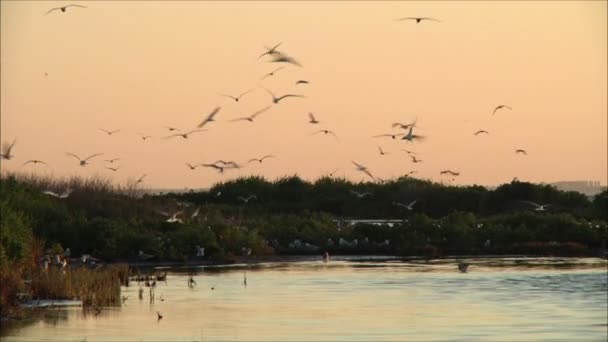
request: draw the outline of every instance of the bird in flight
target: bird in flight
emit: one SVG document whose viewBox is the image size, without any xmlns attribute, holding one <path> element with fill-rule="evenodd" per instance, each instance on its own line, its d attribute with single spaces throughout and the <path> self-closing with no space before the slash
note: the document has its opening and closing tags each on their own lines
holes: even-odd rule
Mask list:
<svg viewBox="0 0 608 342">
<path fill-rule="evenodd" d="M 204 129 L 197 129 L 199 130 L 194 130 L 184 133 L 178 133 L 162 138 L 164 139 L 168 139 L 174 137 L 180 136 L 185 139 L 187 139 L 189 135 L 190 135 L 197 132 L 208 131 Z"/>
<path fill-rule="evenodd" d="M 271 108 L 271 106 L 267 106 L 257 111 L 251 115 L 246 117 L 237 118 L 229 121 L 232 121 L 230 122 L 244 121 L 248 121 L 253 123 L 253 120 L 259 115 Z"/>
<path fill-rule="evenodd" d="M 430 21 L 441 22 L 440 20 L 434 18 L 428 17 L 406 17 L 402 18 L 396 19 L 396 21 L 415 20 L 417 24 L 418 23 L 419 23 L 426 20 Z"/>
<path fill-rule="evenodd" d="M 201 166 L 205 167 L 209 167 L 214 169 L 218 171 L 219 173 L 223 173 L 226 168 L 240 168 L 240 166 L 234 162 L 224 162 L 220 160 L 212 164 L 201 164 Z"/>
<path fill-rule="evenodd" d="M 61 10 L 61 12 L 66 12 L 67 8 L 72 7 L 87 8 L 86 6 L 74 4 L 70 4 L 65 6 L 53 8 L 46 12 L 45 15 L 47 15 L 54 11 L 59 10 Z"/>
<path fill-rule="evenodd" d="M 174 222 L 183 223 L 183 220 L 179 218 L 177 218 L 177 216 L 182 214 L 183 212 L 184 211 L 180 211 L 173 213 L 166 221 L 166 222 L 171 223 L 176 223 Z M 166 215 L 164 216 L 168 216 L 170 215 Z"/>
<path fill-rule="evenodd" d="M 248 162 L 249 163 L 253 162 L 254 161 L 258 161 L 256 162 L 262 163 L 263 161 L 264 160 L 268 158 L 275 158 L 275 156 L 273 155 L 267 155 L 263 156 L 263 157 L 259 159 L 255 158 L 250 159 Z"/>
<path fill-rule="evenodd" d="M 411 211 L 412 209 L 413 211 L 413 207 L 417 201 L 416 199 L 408 204 L 407 205 L 400 202 L 394 201 L 392 203 L 393 205 L 405 208 L 406 209 Z"/>
<path fill-rule="evenodd" d="M 116 168 L 112 167 L 105 167 L 105 168 L 114 172 L 118 171 L 119 169 L 119 167 L 114 167 Z"/>
<path fill-rule="evenodd" d="M 220 111 L 221 107 L 217 107 L 213 109 L 213 111 L 196 127 L 201 128 L 207 124 L 207 123 L 215 121 L 214 117 L 216 116 L 219 111 Z"/>
<path fill-rule="evenodd" d="M 538 204 L 534 202 L 530 201 L 523 201 L 526 203 L 530 204 L 535 207 L 534 208 L 535 211 L 546 211 L 546 208 L 551 205 L 549 204 Z"/>
<path fill-rule="evenodd" d="M 410 151 L 406 149 L 401 149 L 401 151 L 403 151 L 410 155 L 417 154 L 413 151 Z"/>
<path fill-rule="evenodd" d="M 278 52 L 272 55 L 273 59 L 268 62 L 273 63 L 287 63 L 302 67 L 302 65 L 294 59 L 294 58 L 282 53 Z"/>
<path fill-rule="evenodd" d="M 381 155 L 383 155 L 390 154 L 384 151 L 383 150 L 381 147 L 382 146 L 378 146 L 379 154 Z"/>
<path fill-rule="evenodd" d="M 266 52 L 265 52 L 258 57 L 258 59 L 266 55 L 272 55 L 280 53 L 276 50 L 282 43 L 283 42 L 279 42 L 279 43 L 272 47 L 273 48 L 269 48 L 265 46 L 264 47 L 266 48 Z"/>
<path fill-rule="evenodd" d="M 440 172 L 440 175 L 448 174 L 454 176 L 459 176 L 460 174 L 460 172 L 456 172 L 449 170 L 444 170 Z"/>
<path fill-rule="evenodd" d="M 137 185 L 143 182 L 144 178 L 148 175 L 144 174 L 135 182 L 135 185 Z"/>
<path fill-rule="evenodd" d="M 166 128 L 170 131 L 179 131 L 179 129 L 177 128 L 171 127 L 169 126 L 165 126 L 165 128 Z"/>
<path fill-rule="evenodd" d="M 4 159 L 9 160 L 13 158 L 15 156 L 11 154 L 11 152 L 16 142 L 16 138 L 12 143 L 8 144 L 10 143 L 4 142 L 2 145 L 2 151 L 0 154 L 0 159 Z"/>
<path fill-rule="evenodd" d="M 408 133 L 401 139 L 403 140 L 407 140 L 411 142 L 415 140 L 424 140 L 425 137 L 420 135 L 417 135 L 413 134 L 413 126 L 410 126 L 409 129 Z"/>
<path fill-rule="evenodd" d="M 411 158 L 413 163 L 418 163 L 423 161 L 421 159 L 417 159 L 416 156 L 412 155 L 410 155 L 410 159 Z"/>
<path fill-rule="evenodd" d="M 240 168 L 241 166 L 237 164 L 237 163 L 233 161 L 228 161 L 218 160 L 213 164 L 221 164 L 223 167 L 228 168 Z"/>
<path fill-rule="evenodd" d="M 49 165 L 45 162 L 40 160 L 29 160 L 27 161 L 21 165 L 24 166 L 31 163 L 36 164 L 40 163 L 41 164 L 47 165 L 47 166 Z"/>
<path fill-rule="evenodd" d="M 309 81 L 303 80 L 299 80 L 295 83 L 296 85 L 303 84 L 309 84 Z"/>
<path fill-rule="evenodd" d="M 79 161 L 79 165 L 83 167 L 90 163 L 88 161 L 92 158 L 103 154 L 99 153 L 91 155 L 84 159 L 82 159 L 78 156 L 74 154 L 70 153 L 67 153 L 67 155 L 72 156 L 78 159 Z"/>
<path fill-rule="evenodd" d="M 121 130 L 112 130 L 112 131 L 100 128 L 100 130 L 104 132 L 109 135 L 111 135 L 120 131 Z"/>
<path fill-rule="evenodd" d="M 337 135 L 332 131 L 323 129 L 321 129 L 311 134 L 311 135 L 315 135 L 319 133 L 329 134 L 333 135 L 336 140 L 339 140 Z"/>
<path fill-rule="evenodd" d="M 416 126 L 417 120 L 417 118 L 410 123 L 402 123 L 396 122 L 391 125 L 392 128 L 397 128 L 406 129 L 406 130 L 412 127 Z"/>
<path fill-rule="evenodd" d="M 152 137 L 153 136 L 146 135 L 139 133 L 139 134 L 144 141 Z"/>
<path fill-rule="evenodd" d="M 357 163 L 353 161 L 351 161 L 356 167 L 357 171 L 364 173 L 374 180 L 376 179 L 371 173 L 368 169 L 368 168 L 363 165 Z"/>
<path fill-rule="evenodd" d="M 114 159 L 104 160 L 105 161 L 111 163 L 113 163 L 118 160 L 120 160 L 120 158 L 112 158 Z"/>
<path fill-rule="evenodd" d="M 238 196 L 237 198 L 238 200 L 244 202 L 242 203 L 247 203 L 252 199 L 256 199 L 257 201 L 257 196 L 255 195 L 249 195 L 248 197 Z"/>
<path fill-rule="evenodd" d="M 283 66 L 280 67 L 274 70 L 269 73 L 268 73 L 261 78 L 261 80 L 263 80 L 268 77 L 270 76 L 274 76 L 275 73 L 280 70 L 284 68 Z"/>
<path fill-rule="evenodd" d="M 506 105 L 499 105 L 496 107 L 495 108 L 492 114 L 492 115 L 496 114 L 497 111 L 503 109 L 507 109 L 512 110 L 512 108 L 510 106 Z"/>
<path fill-rule="evenodd" d="M 403 136 L 406 134 L 379 134 L 381 135 L 377 135 L 373 136 L 373 138 L 386 137 L 391 137 L 393 139 L 397 139 L 395 138 L 399 136 Z"/>
<path fill-rule="evenodd" d="M 157 311 L 157 318 L 158 316 L 157 321 L 160 321 L 163 317 L 159 311 Z"/>
<path fill-rule="evenodd" d="M 340 169 L 338 168 L 333 171 L 329 173 L 329 177 L 333 177 L 333 175 Z"/>
<path fill-rule="evenodd" d="M 236 103 L 237 101 L 238 103 L 242 96 L 254 90 L 252 89 L 250 89 L 242 93 L 237 96 L 236 97 L 231 95 L 225 94 L 220 94 L 220 96 L 222 96 L 227 97 L 233 99 Z"/>
<path fill-rule="evenodd" d="M 490 133 L 484 130 L 480 130 L 476 132 L 475 131 L 474 135 L 484 134 L 488 134 Z"/>
<path fill-rule="evenodd" d="M 363 193 L 352 190 L 350 190 L 350 193 L 361 199 L 362 198 L 364 198 L 366 196 L 371 196 L 371 193 L 369 192 L 363 192 Z"/>
<path fill-rule="evenodd" d="M 194 170 L 199 166 L 201 165 L 199 164 L 197 164 L 193 165 L 189 163 L 184 163 L 191 169 L 189 170 Z"/>
<path fill-rule="evenodd" d="M 309 118 L 309 123 L 313 124 L 317 124 L 321 122 L 319 121 L 314 117 L 313 113 L 309 112 L 308 114 Z"/>
<path fill-rule="evenodd" d="M 417 172 L 416 170 L 414 170 L 407 172 L 405 175 L 405 177 L 408 177 L 413 174 Z"/>
<path fill-rule="evenodd" d="M 67 188 L 65 191 L 60 194 L 54 192 L 49 190 L 44 191 L 43 193 L 54 197 L 61 198 L 61 199 L 66 198 L 71 194 L 72 190 L 73 189 Z"/>
<path fill-rule="evenodd" d="M 304 97 L 303 95 L 293 94 L 288 94 L 277 97 L 269 90 L 265 88 L 264 89 L 272 96 L 272 100 L 274 104 L 278 104 L 281 100 L 286 98 L 289 97 L 299 97 L 303 98 Z"/>
<path fill-rule="evenodd" d="M 518 149 L 514 152 L 517 154 L 520 154 L 527 155 L 527 151 L 522 149 Z"/>
</svg>

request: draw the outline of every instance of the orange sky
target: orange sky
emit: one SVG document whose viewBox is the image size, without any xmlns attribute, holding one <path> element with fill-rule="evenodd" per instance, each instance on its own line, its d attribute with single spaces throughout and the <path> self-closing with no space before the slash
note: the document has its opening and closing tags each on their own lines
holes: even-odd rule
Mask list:
<svg viewBox="0 0 608 342">
<path fill-rule="evenodd" d="M 296 173 L 309 180 L 338 168 L 338 174 L 361 181 L 350 160 L 365 164 L 377 177 L 386 178 L 417 169 L 419 176 L 441 180 L 440 169 L 461 171 L 456 184 L 498 184 L 515 178 L 536 182 L 585 179 L 607 181 L 607 2 L 326 2 L 73 2 L 89 6 L 43 15 L 47 10 L 66 2 L 0 1 L 1 141 L 17 140 L 12 161 L 2 161 L 2 170 L 30 170 L 39 174 L 107 176 L 119 182 L 147 173 L 145 187 L 206 187 L 218 181 L 242 175 L 257 174 L 271 179 Z M 271 153 L 278 157 L 221 175 L 204 167 L 191 172 L 184 163 L 214 162 L 217 158 L 241 161 Z M 297 59 L 304 67 L 289 66 L 262 82 L 259 78 L 280 65 L 257 59 L 264 47 L 282 41 L 281 50 Z M 428 137 L 424 142 L 410 144 L 402 140 L 371 138 L 377 134 L 393 132 L 391 122 L 406 121 L 418 117 L 419 133 Z M 188 138 L 160 139 L 168 134 L 165 124 L 192 130 L 216 105 L 223 108 L 207 131 Z M 279 94 L 302 93 L 306 98 L 288 98 L 258 117 L 255 123 L 227 121 L 249 114 L 272 103 L 260 84 Z M 66 151 L 81 155 L 105 153 L 83 169 Z M 397 22 L 393 19 L 406 16 L 432 16 L 444 22 Z M 115 173 L 105 169 L 103 160 L 119 156 L 121 169 Z M 255 90 L 237 103 L 217 93 L 237 94 L 250 88 Z M 401 148 L 415 150 L 424 163 L 412 164 Z M 322 135 L 309 135 L 322 127 L 335 131 L 341 141 Z M 51 166 L 20 166 L 29 159 L 42 159 Z M 308 123 L 307 112 L 313 112 L 321 123 L 316 127 Z M 508 104 L 514 108 L 490 115 L 497 104 Z M 98 128 L 122 130 L 109 137 Z M 514 149 L 527 149 L 528 157 L 516 156 Z M 472 136 L 479 128 L 490 132 L 489 136 Z M 381 156 L 376 149 L 379 145 L 392 154 Z M 137 133 L 153 135 L 153 139 L 142 141 Z M 308 85 L 294 85 L 299 78 L 311 81 Z"/>
</svg>

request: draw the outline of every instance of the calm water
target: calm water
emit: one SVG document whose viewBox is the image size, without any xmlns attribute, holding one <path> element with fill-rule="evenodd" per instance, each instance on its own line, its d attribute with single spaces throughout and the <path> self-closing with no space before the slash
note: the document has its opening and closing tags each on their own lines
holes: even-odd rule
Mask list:
<svg viewBox="0 0 608 342">
<path fill-rule="evenodd" d="M 167 281 L 158 283 L 156 296 L 163 295 L 164 301 L 157 300 L 150 305 L 147 288 L 142 301 L 138 300 L 136 282 L 122 292 L 130 298 L 120 308 L 104 308 L 97 317 L 78 308 L 50 310 L 36 323 L 4 330 L 2 341 L 51 340 L 55 341 L 166 340 L 210 341 L 219 340 L 315 340 L 328 341 L 385 340 L 518 341 L 543 340 L 552 341 L 607 340 L 608 329 L 607 302 L 608 280 L 606 260 L 545 258 L 527 259 L 466 259 L 471 265 L 467 274 L 457 272 L 455 259 L 430 262 L 382 259 L 360 260 L 353 258 L 334 259 L 327 264 L 314 260 L 291 263 L 267 263 L 254 268 L 239 266 L 219 268 L 197 268 L 195 278 L 198 284 L 193 290 L 187 287 L 187 270 L 171 269 Z M 242 286 L 246 268 L 248 285 Z M 164 318 L 158 322 L 156 311 L 160 311 Z"/>
</svg>

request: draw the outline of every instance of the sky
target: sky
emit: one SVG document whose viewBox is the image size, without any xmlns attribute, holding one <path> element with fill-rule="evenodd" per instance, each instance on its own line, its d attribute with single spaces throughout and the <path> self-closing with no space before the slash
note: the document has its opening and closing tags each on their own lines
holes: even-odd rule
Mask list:
<svg viewBox="0 0 608 342">
<path fill-rule="evenodd" d="M 607 180 L 607 40 L 607 1 L 401 2 L 218 2 L 106 1 L 53 2 L 0 1 L 0 130 L 2 142 L 16 141 L 13 159 L 0 161 L 2 170 L 57 176 L 106 177 L 120 183 L 146 174 L 145 188 L 206 188 L 217 182 L 254 174 L 272 179 L 296 174 L 310 181 L 338 169 L 335 175 L 361 182 L 366 176 L 356 171 L 351 160 L 367 166 L 378 179 L 389 179 L 416 169 L 418 177 L 459 184 L 495 185 L 517 179 L 535 182 L 571 180 Z M 184 163 L 211 163 L 219 159 L 243 162 L 269 154 L 277 157 L 220 174 L 209 168 L 189 169 Z M 408 122 L 418 120 L 414 132 L 426 138 L 416 142 L 372 136 L 404 131 L 390 127 L 393 122 Z M 218 105 L 222 108 L 205 132 L 167 139 L 169 126 L 191 131 Z M 281 43 L 279 50 L 296 59 L 303 67 L 270 62 L 270 57 L 257 58 L 270 46 Z M 288 98 L 275 105 L 262 86 L 278 94 L 302 94 L 306 98 Z M 267 106 L 272 106 L 252 123 L 228 121 L 248 115 Z M 103 152 L 84 168 L 68 152 L 82 157 Z M 442 22 L 395 21 L 410 16 L 434 17 Z M 88 6 L 45 14 L 49 9 L 70 3 Z M 219 94 L 237 94 L 251 89 L 238 103 Z M 121 168 L 115 172 L 105 168 L 110 158 L 122 158 L 113 164 Z M 422 163 L 413 163 L 403 149 L 415 151 Z M 447 169 L 461 173 L 453 180 L 438 173 Z M 333 130 L 339 139 L 323 134 L 310 135 L 320 129 Z M 317 126 L 307 122 L 309 111 L 321 122 Z M 41 159 L 49 165 L 22 164 L 31 159 Z M 502 103 L 511 107 L 492 115 L 494 108 Z M 261 81 L 261 77 L 280 66 L 286 67 Z M 526 149 L 528 156 L 516 155 L 515 149 Z M 490 135 L 472 135 L 483 128 Z M 109 136 L 102 129 L 121 131 Z M 296 85 L 296 80 L 306 80 L 311 83 Z M 390 154 L 379 155 L 378 146 Z M 143 141 L 138 134 L 153 136 Z"/>
</svg>

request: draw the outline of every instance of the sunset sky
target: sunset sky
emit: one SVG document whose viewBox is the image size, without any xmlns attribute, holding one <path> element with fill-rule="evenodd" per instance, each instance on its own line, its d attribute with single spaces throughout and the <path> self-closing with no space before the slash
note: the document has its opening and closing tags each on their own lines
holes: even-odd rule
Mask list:
<svg viewBox="0 0 608 342">
<path fill-rule="evenodd" d="M 104 176 L 120 182 L 147 174 L 144 186 L 152 188 L 205 188 L 219 181 L 246 175 L 262 175 L 270 179 L 295 174 L 310 180 L 339 168 L 336 174 L 357 181 L 365 179 L 351 164 L 351 159 L 367 166 L 373 174 L 385 180 L 417 169 L 418 176 L 439 181 L 450 178 L 438 174 L 444 168 L 461 172 L 454 183 L 493 185 L 511 181 L 512 177 L 535 182 L 570 180 L 607 180 L 607 1 L 563 2 L 476 1 L 466 2 L 200 2 L 124 1 L 90 2 L 0 1 L 1 141 L 16 141 L 13 160 L 2 160 L 1 169 L 59 176 Z M 271 153 L 278 157 L 220 174 L 207 167 L 191 171 L 184 163 L 210 163 L 218 159 L 242 162 Z M 427 137 L 422 143 L 371 137 L 400 130 L 391 128 L 391 122 L 405 122 L 418 118 L 416 133 Z M 164 125 L 191 131 L 216 106 L 223 107 L 207 131 L 184 138 L 161 139 L 170 134 Z M 281 43 L 279 50 L 295 58 L 303 67 L 270 62 L 268 57 L 257 59 L 265 47 Z M 260 85 L 278 94 L 303 94 L 307 98 L 288 98 L 275 105 Z M 273 107 L 251 123 L 228 120 L 249 115 L 269 104 Z M 67 151 L 81 156 L 103 153 L 84 168 Z M 394 21 L 409 16 L 432 16 L 441 22 Z M 70 3 L 88 6 L 44 14 L 48 9 Z M 109 158 L 121 158 L 117 173 L 104 168 Z M 235 94 L 254 89 L 237 103 L 218 94 Z M 401 148 L 416 151 L 423 163 L 413 164 Z M 323 134 L 310 136 L 318 129 L 333 130 L 340 141 Z M 42 159 L 50 165 L 21 165 L 30 159 Z M 264 81 L 259 78 L 282 65 L 286 67 Z M 313 112 L 321 124 L 308 124 L 308 112 Z M 513 109 L 491 113 L 499 104 L 510 105 Z M 110 137 L 99 129 L 122 130 Z M 516 148 L 528 150 L 528 156 L 515 155 Z M 480 129 L 491 132 L 486 136 L 473 136 Z M 154 136 L 144 142 L 138 133 Z M 378 145 L 391 154 L 380 156 Z M 294 85 L 301 78 L 311 84 Z"/>
</svg>

